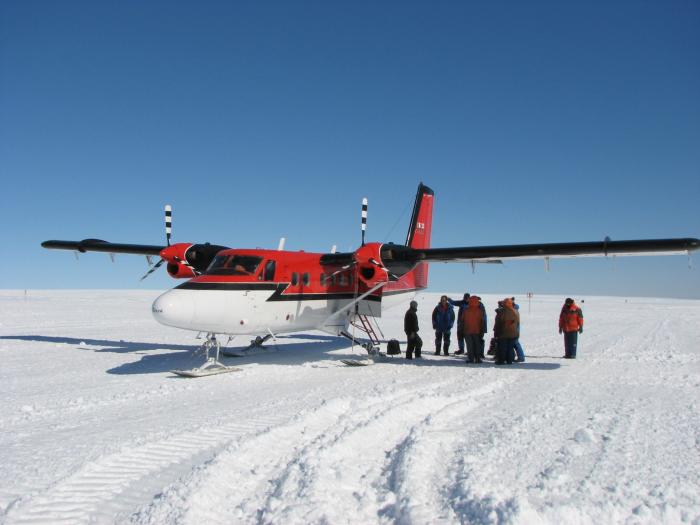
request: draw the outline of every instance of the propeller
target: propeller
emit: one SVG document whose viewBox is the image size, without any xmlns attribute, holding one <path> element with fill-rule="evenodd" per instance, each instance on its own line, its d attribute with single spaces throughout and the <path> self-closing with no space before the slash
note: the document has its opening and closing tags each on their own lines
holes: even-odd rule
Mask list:
<svg viewBox="0 0 700 525">
<path fill-rule="evenodd" d="M 161 258 L 156 264 L 151 267 L 145 275 L 141 277 L 140 281 L 142 281 L 159 268 L 165 261 L 165 260 Z"/>
<path fill-rule="evenodd" d="M 165 217 L 164 217 L 166 237 L 167 246 L 169 247 L 171 244 L 172 220 L 172 209 L 171 205 L 165 205 L 164 212 Z M 142 281 L 156 271 L 165 261 L 162 257 L 160 260 L 148 270 L 148 272 L 141 277 L 140 281 Z M 190 264 L 184 263 L 188 266 Z"/>
<path fill-rule="evenodd" d="M 171 241 L 172 223 L 172 209 L 171 205 L 166 205 L 164 209 L 165 213 L 165 222 L 166 238 L 167 246 L 171 245 L 170 239 Z"/>
<path fill-rule="evenodd" d="M 363 197 L 362 203 L 361 224 L 362 246 L 366 245 L 365 244 L 365 235 L 366 229 L 367 219 L 368 199 Z"/>
</svg>

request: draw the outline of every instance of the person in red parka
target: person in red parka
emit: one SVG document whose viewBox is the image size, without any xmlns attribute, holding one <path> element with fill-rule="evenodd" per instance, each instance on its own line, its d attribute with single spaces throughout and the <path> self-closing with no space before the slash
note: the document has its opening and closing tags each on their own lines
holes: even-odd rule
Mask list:
<svg viewBox="0 0 700 525">
<path fill-rule="evenodd" d="M 572 298 L 567 298 L 561 310 L 559 321 L 559 333 L 564 335 L 565 354 L 563 358 L 571 359 L 575 359 L 577 351 L 577 342 L 578 334 L 582 333 L 584 320 L 582 310 L 577 306 Z"/>
</svg>

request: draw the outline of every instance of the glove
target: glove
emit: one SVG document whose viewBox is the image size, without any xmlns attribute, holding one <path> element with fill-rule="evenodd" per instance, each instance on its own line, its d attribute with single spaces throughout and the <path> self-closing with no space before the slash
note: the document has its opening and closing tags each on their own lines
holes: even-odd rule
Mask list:
<svg viewBox="0 0 700 525">
<path fill-rule="evenodd" d="M 561 328 L 559 330 L 559 334 L 562 334 L 563 332 Z"/>
<path fill-rule="evenodd" d="M 581 327 L 578 332 L 580 334 L 584 333 L 583 332 L 583 328 Z"/>
</svg>

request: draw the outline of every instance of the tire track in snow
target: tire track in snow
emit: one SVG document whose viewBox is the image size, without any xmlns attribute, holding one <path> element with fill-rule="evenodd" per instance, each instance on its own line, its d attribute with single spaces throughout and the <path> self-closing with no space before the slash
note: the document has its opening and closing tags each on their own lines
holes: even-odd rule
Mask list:
<svg viewBox="0 0 700 525">
<path fill-rule="evenodd" d="M 14 502 L 8 507 L 5 518 L 7 524 L 62 523 L 90 523 L 101 520 L 114 521 L 113 516 L 128 512 L 142 504 L 144 497 L 158 492 L 170 480 L 175 479 L 192 463 L 198 463 L 213 455 L 216 450 L 238 437 L 280 424 L 289 417 L 268 416 L 260 418 L 191 431 L 135 446 L 125 447 L 119 452 L 105 456 L 84 465 L 76 472 L 43 492 L 35 492 Z"/>
<path fill-rule="evenodd" d="M 277 523 L 285 522 L 330 523 L 393 521 L 401 515 L 410 515 L 405 494 L 415 494 L 410 486 L 416 476 L 430 475 L 433 469 L 441 465 L 433 455 L 417 464 L 412 459 L 416 448 L 430 447 L 430 429 L 436 420 L 461 418 L 474 408 L 474 391 L 463 390 L 457 395 L 444 394 L 454 389 L 454 382 L 443 382 L 417 389 L 403 387 L 398 391 L 387 388 L 375 388 L 376 396 L 357 399 L 346 397 L 333 400 L 316 409 L 301 413 L 289 424 L 264 431 L 251 439 L 237 440 L 210 462 L 166 490 L 165 494 L 133 519 L 139 523 L 194 523 L 198 522 Z M 504 387 L 505 381 L 500 379 L 483 387 L 483 392 L 490 394 Z M 433 504 L 427 515 L 440 512 Z M 419 468 L 420 474 L 410 474 L 413 468 Z"/>
<path fill-rule="evenodd" d="M 303 503 L 294 505 L 294 514 L 303 513 L 313 521 L 345 522 L 352 515 L 351 521 L 396 521 L 409 517 L 410 521 L 415 521 L 413 507 L 420 508 L 423 515 L 435 519 L 442 511 L 434 505 L 435 499 L 427 495 L 421 498 L 426 492 L 412 490 L 416 486 L 440 487 L 439 483 L 430 483 L 430 478 L 443 479 L 445 466 L 440 457 L 447 447 L 447 440 L 460 440 L 459 434 L 445 429 L 462 419 L 476 407 L 475 396 L 490 395 L 504 387 L 505 381 L 499 380 L 469 392 L 462 391 L 457 395 L 444 395 L 444 388 L 431 392 L 411 392 L 377 411 L 368 411 L 359 423 L 352 417 L 344 418 L 332 437 L 318 445 L 306 446 L 295 460 L 293 471 L 297 475 L 279 486 L 281 494 L 294 493 L 296 487 L 305 487 Z M 287 522 L 291 516 L 283 511 L 269 514 L 270 521 Z M 349 502 L 347 507 L 336 508 L 338 499 Z M 436 434 L 443 434 L 439 440 L 443 447 L 436 447 Z M 327 489 L 331 486 L 337 488 L 331 496 Z M 383 435 L 380 446 L 377 442 L 377 435 Z M 410 495 L 413 499 L 411 506 L 406 505 Z"/>
</svg>

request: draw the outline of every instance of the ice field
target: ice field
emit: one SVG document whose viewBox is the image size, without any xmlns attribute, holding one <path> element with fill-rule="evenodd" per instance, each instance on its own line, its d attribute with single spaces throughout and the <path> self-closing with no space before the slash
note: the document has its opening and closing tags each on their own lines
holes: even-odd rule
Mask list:
<svg viewBox="0 0 700 525">
<path fill-rule="evenodd" d="M 169 371 L 199 365 L 202 357 L 192 356 L 196 334 L 158 325 L 149 313 L 156 291 L 0 291 L 0 523 L 83 523 L 365 523 L 700 523 L 700 300 L 582 297 L 585 323 L 576 361 L 565 360 L 556 321 L 564 296 L 519 297 L 525 363 L 510 366 L 466 365 L 460 357 L 433 357 L 430 314 L 440 294 L 417 295 L 425 359 L 411 361 L 398 357 L 366 367 L 346 367 L 339 360 L 363 355 L 347 341 L 316 332 L 279 336 L 270 354 L 224 360 L 243 371 L 197 379 L 178 378 Z M 380 325 L 385 338 L 398 337 L 404 350 L 403 316 L 407 304 L 384 312 Z M 496 296 L 483 295 L 492 328 Z M 229 344 L 244 347 L 250 340 L 239 336 Z"/>
</svg>

